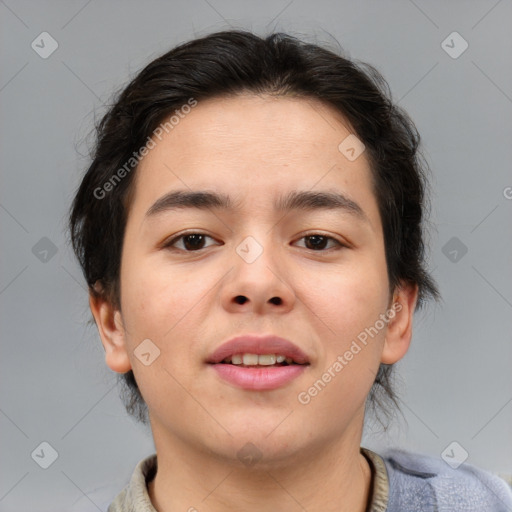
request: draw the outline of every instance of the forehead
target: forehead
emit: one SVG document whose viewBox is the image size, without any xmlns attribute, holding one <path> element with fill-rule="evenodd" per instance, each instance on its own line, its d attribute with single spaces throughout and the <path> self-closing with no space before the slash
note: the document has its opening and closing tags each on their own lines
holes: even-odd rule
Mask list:
<svg viewBox="0 0 512 512">
<path fill-rule="evenodd" d="M 229 97 L 214 98 L 199 102 L 187 115 L 183 116 L 172 130 L 172 137 L 167 137 L 170 149 L 179 149 L 178 160 L 197 157 L 197 150 L 207 151 L 219 158 L 226 156 L 223 152 L 229 150 L 230 155 L 251 155 L 253 159 L 262 160 L 271 155 L 278 156 L 281 160 L 310 155 L 313 148 L 319 151 L 334 150 L 337 154 L 340 137 L 347 137 L 352 131 L 347 121 L 333 108 L 316 99 L 285 96 L 256 95 L 247 93 Z"/>
<path fill-rule="evenodd" d="M 162 194 L 173 189 L 185 189 L 210 188 L 250 202 L 272 200 L 290 190 L 337 189 L 351 195 L 366 196 L 371 200 L 372 193 L 370 168 L 364 152 L 354 160 L 348 159 L 340 150 L 339 145 L 350 136 L 354 137 L 350 124 L 335 109 L 319 101 L 311 98 L 259 96 L 251 94 L 202 100 L 158 139 L 154 137 L 155 145 L 141 161 L 136 173 L 134 208 L 146 209 Z"/>
</svg>

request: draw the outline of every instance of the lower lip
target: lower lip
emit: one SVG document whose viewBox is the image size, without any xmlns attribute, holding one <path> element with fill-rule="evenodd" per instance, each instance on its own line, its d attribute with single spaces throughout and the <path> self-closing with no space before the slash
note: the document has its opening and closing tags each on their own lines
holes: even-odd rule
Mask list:
<svg viewBox="0 0 512 512">
<path fill-rule="evenodd" d="M 252 368 L 244 367 L 228 364 L 212 364 L 213 368 L 222 379 L 243 389 L 250 390 L 270 390 L 279 388 L 296 378 L 304 371 L 307 365 L 296 365 L 268 367 L 256 367 Z"/>
</svg>

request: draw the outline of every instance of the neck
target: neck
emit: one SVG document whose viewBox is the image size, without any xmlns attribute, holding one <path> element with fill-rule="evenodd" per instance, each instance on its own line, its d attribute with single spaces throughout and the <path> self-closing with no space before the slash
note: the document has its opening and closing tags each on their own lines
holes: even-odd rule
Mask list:
<svg viewBox="0 0 512 512">
<path fill-rule="evenodd" d="M 270 510 L 278 512 L 306 510 L 310 512 L 365 512 L 370 495 L 371 471 L 369 464 L 360 452 L 360 433 L 334 442 L 302 449 L 298 453 L 277 461 L 260 461 L 248 468 L 236 460 L 203 451 L 180 440 L 169 436 L 157 436 L 154 428 L 154 435 L 158 456 L 158 467 L 156 476 L 148 485 L 148 492 L 154 507 L 160 512 L 170 512 L 178 510 L 205 512 L 253 511 Z"/>
</svg>

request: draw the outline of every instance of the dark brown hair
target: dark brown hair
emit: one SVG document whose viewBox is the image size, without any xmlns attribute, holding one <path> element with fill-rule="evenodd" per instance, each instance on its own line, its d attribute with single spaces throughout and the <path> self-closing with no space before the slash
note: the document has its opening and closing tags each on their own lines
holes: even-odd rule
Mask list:
<svg viewBox="0 0 512 512">
<path fill-rule="evenodd" d="M 275 33 L 263 38 L 245 31 L 231 30 L 216 33 L 182 44 L 149 63 L 119 94 L 96 128 L 97 140 L 91 163 L 77 191 L 71 208 L 69 225 L 72 244 L 92 295 L 104 294 L 116 307 L 120 308 L 119 273 L 125 226 L 132 193 L 137 161 L 134 156 L 163 121 L 176 113 L 192 99 L 196 101 L 248 92 L 258 94 L 289 95 L 320 100 L 340 112 L 363 143 L 371 165 L 374 188 L 383 227 L 388 274 L 391 292 L 402 282 L 417 284 L 419 292 L 418 309 L 429 298 L 439 298 L 437 286 L 425 267 L 423 218 L 426 207 L 427 167 L 418 150 L 420 137 L 413 123 L 405 112 L 392 102 L 387 83 L 377 70 L 368 64 L 357 63 L 332 51 L 282 33 Z M 381 364 L 367 402 L 375 411 L 378 405 L 388 418 L 394 404 L 399 409 L 397 397 L 392 385 L 392 365 Z M 147 409 L 132 372 L 121 375 L 125 385 L 122 395 L 127 411 L 142 422 L 147 423 Z"/>
</svg>

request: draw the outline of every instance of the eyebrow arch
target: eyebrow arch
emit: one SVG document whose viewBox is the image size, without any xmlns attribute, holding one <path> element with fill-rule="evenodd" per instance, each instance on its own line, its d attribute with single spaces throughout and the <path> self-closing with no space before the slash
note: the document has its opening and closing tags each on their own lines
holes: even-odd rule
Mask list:
<svg viewBox="0 0 512 512">
<path fill-rule="evenodd" d="M 369 222 L 368 218 L 361 207 L 357 203 L 345 196 L 337 192 L 323 191 L 292 191 L 284 196 L 278 198 L 274 205 L 274 209 L 280 212 L 294 210 L 342 210 L 365 222 Z M 159 198 L 146 212 L 146 218 L 151 218 L 161 213 L 173 210 L 192 208 L 205 210 L 212 209 L 222 209 L 235 210 L 240 208 L 240 203 L 234 203 L 228 195 L 207 191 L 199 191 L 177 190 L 166 194 Z"/>
<path fill-rule="evenodd" d="M 326 191 L 292 191 L 285 196 L 279 198 L 274 206 L 277 211 L 300 210 L 342 210 L 364 221 L 369 222 L 369 220 L 361 206 L 341 193 Z"/>
</svg>

